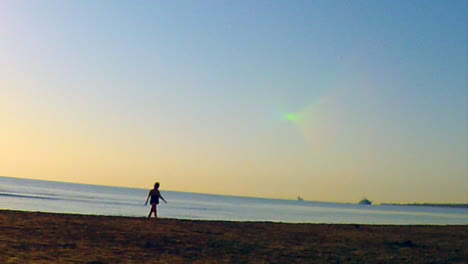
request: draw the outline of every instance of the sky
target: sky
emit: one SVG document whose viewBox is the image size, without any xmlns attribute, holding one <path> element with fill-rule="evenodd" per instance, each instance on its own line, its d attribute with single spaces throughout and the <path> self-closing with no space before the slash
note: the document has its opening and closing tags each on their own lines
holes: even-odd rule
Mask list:
<svg viewBox="0 0 468 264">
<path fill-rule="evenodd" d="M 267 0 L 261 1 L 138 1 L 42 0 L 38 1 L 0 0 L 0 175 L 14 177 L 150 189 L 155 181 L 160 181 L 162 190 L 287 199 L 296 199 L 297 195 L 311 201 L 356 202 L 365 196 L 376 203 L 397 202 L 468 203 L 468 1 L 397 0 L 367 1 L 300 1 Z"/>
</svg>

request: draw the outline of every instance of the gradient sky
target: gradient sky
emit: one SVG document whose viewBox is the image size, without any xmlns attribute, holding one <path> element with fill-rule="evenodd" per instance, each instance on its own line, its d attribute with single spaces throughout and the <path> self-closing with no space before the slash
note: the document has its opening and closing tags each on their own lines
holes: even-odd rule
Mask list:
<svg viewBox="0 0 468 264">
<path fill-rule="evenodd" d="M 84 1 L 34 1 L 0 0 L 0 175 L 27 178 L 119 186 L 151 188 L 154 181 L 160 181 L 163 190 L 293 199 L 300 195 L 306 200 L 344 202 L 358 202 L 364 195 L 375 202 L 468 202 L 468 1 L 410 1 L 298 1 Z"/>
</svg>

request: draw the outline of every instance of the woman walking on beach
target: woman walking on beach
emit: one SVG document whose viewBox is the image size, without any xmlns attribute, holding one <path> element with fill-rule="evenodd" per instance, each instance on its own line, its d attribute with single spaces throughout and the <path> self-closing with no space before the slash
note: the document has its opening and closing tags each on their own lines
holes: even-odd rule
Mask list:
<svg viewBox="0 0 468 264">
<path fill-rule="evenodd" d="M 159 198 L 161 198 L 166 204 L 167 202 L 162 196 L 159 191 L 159 186 L 160 186 L 159 182 L 156 182 L 154 185 L 154 189 L 150 190 L 150 191 L 146 200 L 145 205 L 147 205 L 148 201 L 150 198 L 151 196 L 150 205 L 151 203 L 151 208 L 148 218 L 150 218 L 152 213 L 154 212 L 154 215 L 156 219 L 157 217 L 157 210 L 156 208 L 159 203 Z"/>
</svg>

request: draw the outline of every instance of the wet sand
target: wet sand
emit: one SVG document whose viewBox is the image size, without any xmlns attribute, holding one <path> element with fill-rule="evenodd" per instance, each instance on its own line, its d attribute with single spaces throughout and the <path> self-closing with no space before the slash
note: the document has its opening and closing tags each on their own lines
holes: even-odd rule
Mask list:
<svg viewBox="0 0 468 264">
<path fill-rule="evenodd" d="M 0 210 L 0 263 L 86 263 L 90 264 L 109 263 L 312 263 L 468 263 L 468 226 L 406 226 L 299 224 L 256 222 L 199 221 L 168 219 L 152 219 L 129 217 L 101 216 L 43 213 Z"/>
</svg>

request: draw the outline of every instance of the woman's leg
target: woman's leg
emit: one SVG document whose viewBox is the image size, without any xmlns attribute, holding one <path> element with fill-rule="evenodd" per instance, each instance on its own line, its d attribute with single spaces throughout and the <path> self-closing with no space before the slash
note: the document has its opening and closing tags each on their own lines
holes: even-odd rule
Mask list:
<svg viewBox="0 0 468 264">
<path fill-rule="evenodd" d="M 149 213 L 149 214 L 147 218 L 150 218 L 153 210 L 152 211 L 152 206 Z"/>
<path fill-rule="evenodd" d="M 148 218 L 150 218 L 152 213 L 154 212 L 156 217 L 156 204 L 151 204 L 151 207 L 150 212 L 148 216 Z"/>
</svg>

